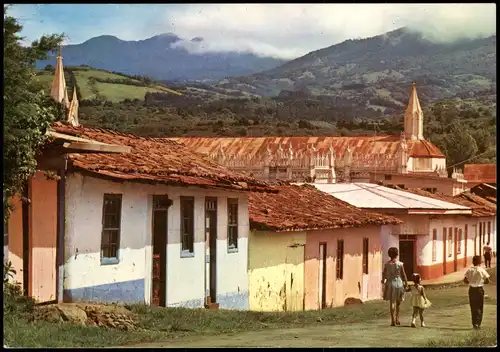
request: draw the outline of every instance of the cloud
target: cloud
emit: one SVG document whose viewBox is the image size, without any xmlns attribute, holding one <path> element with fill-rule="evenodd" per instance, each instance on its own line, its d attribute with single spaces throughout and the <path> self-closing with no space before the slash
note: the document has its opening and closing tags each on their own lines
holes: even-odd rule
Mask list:
<svg viewBox="0 0 500 352">
<path fill-rule="evenodd" d="M 203 5 L 199 4 L 167 11 L 164 21 L 169 30 L 186 39 L 175 44 L 193 52 L 216 51 L 243 51 L 283 58 L 295 58 L 312 51 L 333 45 L 348 39 L 372 37 L 405 26 L 422 33 L 426 38 L 434 41 L 447 42 L 462 38 L 486 37 L 496 33 L 496 13 L 495 4 L 304 4 L 245 4 Z M 197 36 L 203 37 L 204 41 L 200 43 L 192 43 L 189 39 Z"/>
</svg>

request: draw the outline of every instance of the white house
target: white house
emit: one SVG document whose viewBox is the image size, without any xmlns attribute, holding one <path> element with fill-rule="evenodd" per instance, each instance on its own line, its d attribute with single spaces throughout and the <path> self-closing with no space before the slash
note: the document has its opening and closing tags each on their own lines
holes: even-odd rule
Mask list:
<svg viewBox="0 0 500 352">
<path fill-rule="evenodd" d="M 31 202 L 22 204 L 19 198 L 12 200 L 16 208 L 9 221 L 10 253 L 19 269 L 18 281 L 23 282 L 28 294 L 41 302 L 55 300 L 70 302 L 76 301 L 145 303 L 173 307 L 217 307 L 231 309 L 248 309 L 248 259 L 247 242 L 249 227 L 247 191 L 270 191 L 268 187 L 251 178 L 228 170 L 175 142 L 160 138 L 146 138 L 109 131 L 56 123 L 51 128 L 53 140 L 39 160 L 39 172 L 30 180 L 27 192 Z"/>
<path fill-rule="evenodd" d="M 387 252 L 390 247 L 399 247 L 400 259 L 405 265 L 407 276 L 417 271 L 423 279 L 429 279 L 441 276 L 458 270 L 466 265 L 468 257 L 472 256 L 472 237 L 468 224 L 473 211 L 469 207 L 375 184 L 361 183 L 342 184 L 313 184 L 316 188 L 348 203 L 356 207 L 395 216 L 404 222 L 399 225 L 392 225 L 392 231 L 382 235 L 382 251 L 384 260 L 388 260 Z"/>
</svg>

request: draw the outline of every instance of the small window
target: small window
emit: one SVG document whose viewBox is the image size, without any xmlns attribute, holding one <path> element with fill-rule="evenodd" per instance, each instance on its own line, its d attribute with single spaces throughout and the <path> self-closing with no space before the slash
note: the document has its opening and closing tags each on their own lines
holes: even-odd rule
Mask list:
<svg viewBox="0 0 500 352">
<path fill-rule="evenodd" d="M 344 241 L 342 240 L 338 240 L 337 243 L 337 248 L 336 269 L 336 277 L 339 281 L 343 279 L 343 274 L 344 254 Z"/>
<path fill-rule="evenodd" d="M 453 248 L 453 229 L 450 227 L 448 230 L 448 257 L 452 257 Z"/>
<path fill-rule="evenodd" d="M 363 241 L 363 256 L 362 260 L 363 270 L 363 274 L 368 274 L 368 263 L 369 245 L 369 240 L 368 238 L 364 238 Z"/>
<path fill-rule="evenodd" d="M 104 194 L 103 207 L 102 229 L 101 244 L 101 261 L 104 263 L 116 263 L 118 260 L 118 252 L 120 236 L 121 222 L 122 194 Z"/>
<path fill-rule="evenodd" d="M 184 197 L 180 196 L 181 206 L 181 239 L 182 245 L 181 250 L 185 253 L 194 253 L 194 197 Z"/>
<path fill-rule="evenodd" d="M 432 260 L 434 263 L 437 259 L 437 248 L 436 250 L 437 242 L 437 230 L 435 229 L 433 230 L 432 243 Z"/>
<path fill-rule="evenodd" d="M 392 175 L 388 174 L 385 174 L 384 177 L 385 180 L 391 180 L 392 179 Z"/>
<path fill-rule="evenodd" d="M 462 238 L 462 229 L 459 229 L 458 231 L 457 248 L 457 254 L 461 254 Z"/>
<path fill-rule="evenodd" d="M 238 199 L 228 199 L 228 250 L 237 250 L 238 246 Z"/>
<path fill-rule="evenodd" d="M 402 189 L 405 189 L 405 185 L 404 184 L 400 184 L 396 186 L 400 188 Z"/>
</svg>

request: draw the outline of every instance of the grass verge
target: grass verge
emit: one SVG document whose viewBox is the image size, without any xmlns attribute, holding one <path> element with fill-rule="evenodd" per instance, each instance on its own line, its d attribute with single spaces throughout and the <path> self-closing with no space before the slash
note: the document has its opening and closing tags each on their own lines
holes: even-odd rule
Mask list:
<svg viewBox="0 0 500 352">
<path fill-rule="evenodd" d="M 485 329 L 483 330 L 475 331 L 463 337 L 459 337 L 446 339 L 432 340 L 428 341 L 425 346 L 428 347 L 492 347 L 497 345 L 497 331 L 493 329 Z"/>
<path fill-rule="evenodd" d="M 142 330 L 125 332 L 120 330 L 87 326 L 80 326 L 63 323 L 58 324 L 41 321 L 32 321 L 33 305 L 21 298 L 10 298 L 6 300 L 4 295 L 4 343 L 10 347 L 102 347 L 131 345 L 154 341 L 166 341 L 189 335 L 219 334 L 280 328 L 282 329 L 312 326 L 320 324 L 337 325 L 356 323 L 385 318 L 389 321 L 388 303 L 383 301 L 374 301 L 363 304 L 315 311 L 295 312 L 263 312 L 170 308 L 164 308 L 136 305 L 128 307 L 139 315 L 139 325 Z M 446 289 L 429 291 L 428 295 L 434 307 L 444 308 L 468 304 L 467 292 L 462 286 Z M 496 304 L 496 285 L 485 286 L 488 302 Z M 412 308 L 406 301 L 402 306 L 402 315 L 409 315 Z M 19 300 L 14 303 L 12 299 Z"/>
</svg>

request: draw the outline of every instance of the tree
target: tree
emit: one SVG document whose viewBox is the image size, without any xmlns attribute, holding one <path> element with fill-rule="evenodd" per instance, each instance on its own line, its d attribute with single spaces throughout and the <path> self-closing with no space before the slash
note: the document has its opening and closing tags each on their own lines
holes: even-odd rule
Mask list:
<svg viewBox="0 0 500 352">
<path fill-rule="evenodd" d="M 447 162 L 448 166 L 463 166 L 464 163 L 475 156 L 478 151 L 478 147 L 476 141 L 469 131 L 467 127 L 457 120 L 452 123 L 449 133 L 443 138 L 444 149 L 446 150 Z"/>
<path fill-rule="evenodd" d="M 19 34 L 22 29 L 15 18 L 7 15 L 8 6 L 4 6 L 4 108 L 4 152 L 3 185 L 4 222 L 8 217 L 9 213 L 8 201 L 13 195 L 22 193 L 26 181 L 36 172 L 36 156 L 39 149 L 46 139 L 45 132 L 50 123 L 60 115 L 56 105 L 40 90 L 36 80 L 35 69 L 35 60 L 42 60 L 47 58 L 47 53 L 56 49 L 63 39 L 63 35 L 56 35 L 44 36 L 34 42 L 29 46 L 23 47 L 19 41 L 23 39 Z"/>
</svg>

